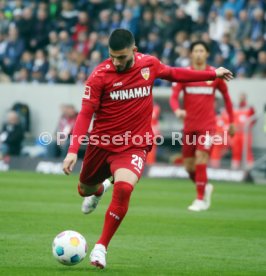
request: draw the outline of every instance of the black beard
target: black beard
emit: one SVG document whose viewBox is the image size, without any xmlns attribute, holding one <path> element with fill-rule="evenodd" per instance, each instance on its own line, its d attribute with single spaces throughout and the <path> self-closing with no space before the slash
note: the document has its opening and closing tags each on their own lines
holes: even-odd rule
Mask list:
<svg viewBox="0 0 266 276">
<path fill-rule="evenodd" d="M 119 73 L 121 73 L 128 70 L 129 69 L 130 69 L 133 63 L 133 58 L 129 60 L 128 60 L 124 68 L 125 69 L 120 70 L 122 69 L 117 68 L 116 71 Z"/>
</svg>

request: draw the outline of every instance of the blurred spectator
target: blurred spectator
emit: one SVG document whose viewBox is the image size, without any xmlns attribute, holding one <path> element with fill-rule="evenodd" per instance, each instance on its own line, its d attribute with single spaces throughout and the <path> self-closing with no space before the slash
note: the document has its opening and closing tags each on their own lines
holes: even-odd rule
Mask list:
<svg viewBox="0 0 266 276">
<path fill-rule="evenodd" d="M 218 45 L 219 45 L 219 49 L 226 63 L 231 63 L 232 60 L 234 56 L 234 48 L 232 44 L 231 45 L 230 36 L 229 34 L 224 34 L 222 37 L 222 38 Z"/>
<path fill-rule="evenodd" d="M 78 17 L 78 21 L 76 25 L 74 26 L 73 30 L 73 34 L 72 39 L 75 41 L 77 41 L 80 33 L 88 33 L 89 31 L 89 18 L 87 13 L 85 12 L 79 12 Z"/>
<path fill-rule="evenodd" d="M 62 3 L 62 9 L 59 18 L 57 26 L 59 31 L 63 30 L 68 31 L 72 31 L 73 29 L 73 28 L 77 22 L 78 18 L 78 11 L 75 9 L 73 1 L 69 0 L 63 0 Z"/>
<path fill-rule="evenodd" d="M 115 1 L 114 6 L 114 11 L 120 13 L 123 11 L 124 7 L 124 1 L 122 0 L 115 0 L 114 3 Z"/>
<path fill-rule="evenodd" d="M 25 83 L 29 82 L 30 78 L 30 76 L 29 72 L 26 68 L 22 68 L 14 74 L 13 80 L 17 83 Z"/>
<path fill-rule="evenodd" d="M 258 57 L 258 61 L 257 65 L 255 69 L 255 73 L 254 76 L 260 78 L 266 78 L 266 51 L 261 51 L 260 53 L 259 51 Z"/>
<path fill-rule="evenodd" d="M 70 71 L 67 69 L 63 69 L 65 70 L 60 71 L 58 75 L 57 82 L 57 83 L 66 84 L 74 84 L 75 82 L 72 76 L 71 75 Z"/>
<path fill-rule="evenodd" d="M 252 21 L 251 34 L 251 38 L 252 40 L 256 40 L 264 35 L 264 34 L 266 30 L 265 26 L 264 13 L 262 9 L 256 8 L 253 12 Z"/>
<path fill-rule="evenodd" d="M 64 30 L 58 33 L 60 34 L 58 35 L 59 39 L 58 46 L 59 44 L 60 53 L 62 53 L 65 58 L 69 52 L 70 52 L 73 47 L 73 41 L 72 41 L 70 36 L 68 32 Z"/>
<path fill-rule="evenodd" d="M 62 1 L 56 0 L 49 0 L 49 8 L 48 6 L 49 12 L 49 16 L 52 20 L 53 21 L 59 16 L 60 12 L 60 2 Z"/>
<path fill-rule="evenodd" d="M 45 74 L 45 79 L 48 84 L 55 84 L 57 81 L 57 70 L 54 68 L 50 68 L 46 75 Z"/>
<path fill-rule="evenodd" d="M 6 155 L 19 155 L 21 150 L 21 146 L 24 138 L 24 132 L 22 127 L 20 123 L 18 114 L 14 111 L 9 111 L 7 115 L 7 117 L 6 121 L 3 126 L 0 135 L 0 158 L 1 158 Z"/>
<path fill-rule="evenodd" d="M 34 23 L 31 27 L 31 31 L 30 48 L 32 51 L 36 51 L 38 49 L 43 49 L 49 42 L 49 40 L 48 35 L 51 29 L 50 20 L 49 22 L 46 10 L 40 9 L 37 12 L 37 17 Z"/>
<path fill-rule="evenodd" d="M 223 16 L 222 1 L 223 0 L 214 0 L 211 6 L 211 7 L 210 11 L 213 12 L 218 15 Z"/>
<path fill-rule="evenodd" d="M 178 67 L 185 67 L 189 66 L 190 63 L 189 50 L 188 48 L 181 47 L 183 48 L 180 48 L 179 52 L 179 56 L 175 61 L 175 66 Z"/>
<path fill-rule="evenodd" d="M 89 54 L 90 49 L 88 37 L 86 32 L 84 31 L 80 32 L 79 31 L 76 43 L 74 45 L 74 49 L 80 53 L 81 53 L 85 56 L 88 56 Z"/>
<path fill-rule="evenodd" d="M 37 50 L 36 54 L 35 55 L 33 63 L 31 81 L 34 82 L 44 82 L 46 73 L 48 72 L 49 66 L 48 61 L 47 63 L 45 52 L 42 50 Z"/>
<path fill-rule="evenodd" d="M 263 9 L 263 1 L 259 0 L 249 0 L 246 7 L 249 19 L 250 18 L 252 18 L 253 14 L 255 9 Z"/>
<path fill-rule="evenodd" d="M 169 40 L 170 41 L 166 41 L 164 45 L 164 48 L 161 55 L 162 59 L 166 59 L 170 61 L 168 64 L 171 65 L 175 64 L 174 63 L 175 57 L 174 46 L 173 42 Z"/>
<path fill-rule="evenodd" d="M 100 12 L 99 16 L 99 20 L 96 24 L 95 26 L 95 30 L 99 33 L 103 33 L 107 34 L 109 33 L 110 21 L 110 10 L 104 10 Z"/>
<path fill-rule="evenodd" d="M 246 38 L 250 36 L 252 26 L 251 22 L 248 17 L 247 11 L 245 10 L 241 10 L 239 14 L 238 25 L 238 27 L 236 33 L 236 39 L 240 41 L 242 41 Z"/>
<path fill-rule="evenodd" d="M 77 111 L 76 111 L 74 106 L 70 104 L 71 105 L 62 105 L 61 110 L 61 116 L 57 125 L 53 141 L 49 145 L 47 149 L 47 157 L 51 158 L 58 157 L 64 157 L 67 153 L 68 148 L 70 143 L 70 136 L 76 120 L 77 116 Z"/>
<path fill-rule="evenodd" d="M 131 10 L 129 9 L 125 9 L 123 12 L 123 16 L 121 22 L 120 27 L 126 29 L 130 30 L 133 34 L 134 36 L 137 35 L 138 31 L 138 18 L 134 18 Z"/>
<path fill-rule="evenodd" d="M 111 16 L 111 20 L 110 27 L 109 31 L 111 32 L 116 29 L 119 28 L 120 28 L 121 22 L 121 18 L 120 13 L 116 12 L 113 12 Z"/>
<path fill-rule="evenodd" d="M 238 77 L 243 78 L 249 77 L 250 75 L 250 69 L 251 65 L 249 63 L 246 59 L 245 53 L 243 51 L 239 51 L 236 53 L 235 60 L 233 70 L 234 74 Z"/>
<path fill-rule="evenodd" d="M 230 38 L 233 39 L 235 39 L 238 26 L 238 22 L 234 14 L 233 10 L 229 9 L 226 9 L 224 15 L 224 28 L 223 26 L 224 33 L 230 34 Z"/>
<path fill-rule="evenodd" d="M 209 54 L 208 61 L 209 62 L 212 64 L 215 58 L 216 54 L 220 54 L 221 53 L 218 42 L 210 38 L 210 36 L 208 32 L 204 32 L 202 35 L 202 39 L 208 46 L 210 50 Z"/>
<path fill-rule="evenodd" d="M 17 28 L 13 26 L 9 28 L 7 42 L 3 59 L 3 65 L 2 63 L 3 71 L 8 75 L 12 76 L 15 71 L 16 68 L 24 49 L 24 44 L 22 40 L 19 37 Z"/>
<path fill-rule="evenodd" d="M 175 25 L 173 30 L 174 32 L 175 33 L 179 31 L 183 31 L 187 33 L 188 34 L 191 32 L 192 22 L 191 16 L 187 15 L 184 10 L 180 8 L 177 8 L 175 12 L 175 17 L 174 19 Z"/>
<path fill-rule="evenodd" d="M 24 51 L 22 55 L 21 59 L 19 63 L 19 69 L 25 69 L 29 72 L 27 73 L 31 73 L 33 68 L 33 58 L 32 54 L 28 51 Z"/>
<path fill-rule="evenodd" d="M 92 73 L 93 69 L 94 70 L 101 60 L 101 54 L 100 52 L 95 50 L 95 52 L 94 50 L 91 54 L 91 57 L 89 61 L 89 64 L 88 75 Z"/>
<path fill-rule="evenodd" d="M 0 33 L 0 65 L 2 65 L 3 60 L 6 54 L 7 41 L 6 40 L 4 34 Z"/>
<path fill-rule="evenodd" d="M 241 9 L 243 9 L 244 6 L 246 1 L 244 0 L 229 0 L 225 1 L 225 2 L 222 7 L 223 12 L 226 13 L 227 10 L 231 10 L 236 17 L 239 13 Z"/>
<path fill-rule="evenodd" d="M 161 54 L 162 48 L 161 40 L 157 32 L 150 32 L 148 36 L 147 45 L 146 43 L 145 49 L 145 53 L 153 53 L 157 56 L 159 56 Z"/>
<path fill-rule="evenodd" d="M 4 34 L 8 32 L 9 21 L 5 16 L 5 15 L 4 11 L 0 9 L 0 34 Z"/>
<path fill-rule="evenodd" d="M 203 33 L 207 31 L 208 31 L 208 25 L 205 19 L 205 15 L 202 13 L 200 13 L 197 18 L 197 19 L 193 25 L 192 30 L 193 34 L 194 32 L 197 33 Z"/>
<path fill-rule="evenodd" d="M 209 34 L 211 39 L 216 41 L 220 41 L 224 33 L 224 21 L 225 21 L 223 17 L 219 15 L 217 11 L 213 10 L 214 11 L 211 11 L 208 18 L 209 30 Z"/>
</svg>

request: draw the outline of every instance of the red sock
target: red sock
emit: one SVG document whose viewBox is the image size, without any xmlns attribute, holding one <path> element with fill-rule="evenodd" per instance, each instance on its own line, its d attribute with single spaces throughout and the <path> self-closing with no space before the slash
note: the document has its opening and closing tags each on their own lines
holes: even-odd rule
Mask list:
<svg viewBox="0 0 266 276">
<path fill-rule="evenodd" d="M 195 172 L 189 172 L 189 177 L 194 183 L 195 181 Z"/>
<path fill-rule="evenodd" d="M 83 191 L 80 186 L 80 184 L 79 182 L 77 187 L 79 195 L 83 197 L 86 197 L 85 193 Z"/>
<path fill-rule="evenodd" d="M 96 196 L 101 196 L 102 195 L 104 191 L 104 187 L 103 184 L 101 184 L 97 191 L 93 194 Z"/>
<path fill-rule="evenodd" d="M 78 193 L 81 195 L 79 196 L 86 197 L 91 195 L 100 196 L 103 194 L 104 190 L 104 186 L 101 184 L 97 191 L 91 194 L 87 194 L 87 196 L 82 189 L 81 190 L 80 184 L 79 182 L 77 189 L 78 189 Z"/>
<path fill-rule="evenodd" d="M 204 196 L 205 188 L 207 181 L 207 168 L 206 164 L 198 164 L 200 165 L 196 165 L 196 173 L 195 178 L 197 193 L 197 199 L 203 200 Z"/>
<path fill-rule="evenodd" d="M 102 234 L 100 238 L 96 244 L 100 244 L 104 245 L 107 249 L 107 247 L 111 239 L 118 228 L 123 219 L 127 212 L 131 194 L 133 190 L 133 186 L 127 182 L 119 181 L 120 182 L 115 182 L 113 192 L 112 199 L 108 209 L 105 215 L 105 219 Z"/>
</svg>

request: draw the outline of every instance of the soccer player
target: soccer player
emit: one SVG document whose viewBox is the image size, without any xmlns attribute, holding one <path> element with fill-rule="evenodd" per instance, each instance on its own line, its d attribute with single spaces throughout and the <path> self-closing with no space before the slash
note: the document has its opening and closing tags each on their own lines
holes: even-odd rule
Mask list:
<svg viewBox="0 0 266 276">
<path fill-rule="evenodd" d="M 94 210 L 109 184 L 104 180 L 113 175 L 114 184 L 111 202 L 105 215 L 105 219 L 101 235 L 90 255 L 90 260 L 92 265 L 102 268 L 106 267 L 106 251 L 111 239 L 117 230 L 127 212 L 132 191 L 142 174 L 146 157 L 152 146 L 152 136 L 151 122 L 153 106 L 152 89 L 155 78 L 161 78 L 171 81 L 199 81 L 214 80 L 218 77 L 224 78 L 228 80 L 232 79 L 232 73 L 224 68 L 206 71 L 196 71 L 180 68 L 173 68 L 163 64 L 155 57 L 138 53 L 132 33 L 124 29 L 115 29 L 109 37 L 109 52 L 110 58 L 98 65 L 86 81 L 82 102 L 82 107 L 73 130 L 73 139 L 63 165 L 63 169 L 66 174 L 70 174 L 77 160 L 77 154 L 81 140 L 80 138 L 86 134 L 92 117 L 95 112 L 94 126 L 89 136 L 89 140 L 79 178 L 78 191 L 82 197 L 89 197 L 88 204 L 88 213 Z"/>
<path fill-rule="evenodd" d="M 182 150 L 183 154 L 185 168 L 189 175 L 191 180 L 196 184 L 197 197 L 188 208 L 190 211 L 203 211 L 209 209 L 211 202 L 211 196 L 213 189 L 212 185 L 208 184 L 207 173 L 207 165 L 211 148 L 212 138 L 216 128 L 215 111 L 215 90 L 218 89 L 221 93 L 225 102 L 226 109 L 228 113 L 230 122 L 228 132 L 230 135 L 234 135 L 233 112 L 232 103 L 229 96 L 227 86 L 224 80 L 218 78 L 214 80 L 180 83 L 182 82 L 174 83 L 172 87 L 172 94 L 170 98 L 170 105 L 177 118 L 184 120 L 183 142 L 183 146 Z M 189 69 L 195 72 L 210 72 L 215 69 L 206 64 L 209 53 L 208 45 L 201 41 L 196 41 L 190 45 L 191 59 L 191 65 Z M 178 98 L 181 91 L 184 91 L 184 106 L 182 109 L 179 105 Z"/>
<path fill-rule="evenodd" d="M 241 165 L 241 161 L 246 158 L 245 162 L 247 162 L 248 168 L 252 168 L 254 160 L 252 149 L 252 129 L 256 122 L 254 117 L 255 111 L 253 107 L 248 105 L 247 101 L 247 97 L 245 93 L 241 93 L 239 97 L 239 101 L 238 106 L 234 110 L 234 120 L 236 128 L 236 132 L 232 140 L 232 158 L 231 169 L 239 169 Z M 242 156 L 243 154 L 243 150 L 244 146 L 246 146 L 246 156 Z M 245 145 L 245 140 L 247 144 Z"/>
</svg>

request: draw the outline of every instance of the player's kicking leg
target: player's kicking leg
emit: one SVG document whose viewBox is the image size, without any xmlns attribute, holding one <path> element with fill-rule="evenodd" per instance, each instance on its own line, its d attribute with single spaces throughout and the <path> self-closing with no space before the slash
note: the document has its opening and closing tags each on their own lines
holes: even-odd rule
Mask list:
<svg viewBox="0 0 266 276">
<path fill-rule="evenodd" d="M 94 211 L 97 207 L 97 206 L 103 195 L 111 186 L 111 183 L 109 179 L 106 179 L 98 189 L 97 192 L 90 196 L 84 198 L 81 209 L 84 214 L 88 214 Z"/>
</svg>

